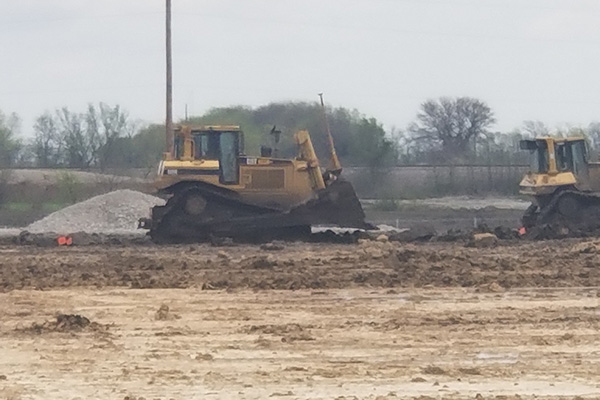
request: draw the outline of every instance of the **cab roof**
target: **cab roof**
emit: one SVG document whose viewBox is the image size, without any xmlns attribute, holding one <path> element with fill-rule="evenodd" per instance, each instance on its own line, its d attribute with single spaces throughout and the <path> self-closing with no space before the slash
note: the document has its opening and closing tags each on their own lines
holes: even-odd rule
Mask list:
<svg viewBox="0 0 600 400">
<path fill-rule="evenodd" d="M 190 129 L 191 132 L 232 132 L 241 131 L 240 126 L 238 125 L 178 125 L 174 128 L 177 130 Z"/>
</svg>

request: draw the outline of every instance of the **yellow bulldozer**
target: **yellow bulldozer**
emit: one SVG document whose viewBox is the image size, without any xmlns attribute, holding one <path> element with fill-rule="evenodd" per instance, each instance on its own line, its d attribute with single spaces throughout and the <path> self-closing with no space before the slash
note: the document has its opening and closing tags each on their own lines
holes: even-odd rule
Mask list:
<svg viewBox="0 0 600 400">
<path fill-rule="evenodd" d="M 330 167 L 322 172 L 308 132 L 300 131 L 294 135 L 298 148 L 298 156 L 292 159 L 280 158 L 272 148 L 264 147 L 260 156 L 245 155 L 244 136 L 239 126 L 198 126 L 180 125 L 173 129 L 172 116 L 171 19 L 171 1 L 166 1 L 166 129 L 167 149 L 159 166 L 156 187 L 159 194 L 167 198 L 166 205 L 152 208 L 150 218 L 139 219 L 139 227 L 147 229 L 154 242 L 187 242 L 211 240 L 216 237 L 226 237 L 249 241 L 264 241 L 274 239 L 304 237 L 310 233 L 313 225 L 330 225 L 359 228 L 373 228 L 364 220 L 365 215 L 352 185 L 340 177 L 342 169 L 338 160 L 327 120 L 322 94 L 319 94 L 328 136 L 331 159 Z"/>
<path fill-rule="evenodd" d="M 182 125 L 175 128 L 173 151 L 163 156 L 155 183 L 158 193 L 169 198 L 164 206 L 156 206 L 151 211 L 151 218 L 140 219 L 140 227 L 147 229 L 154 242 L 187 242 L 206 241 L 216 237 L 228 237 L 245 241 L 261 241 L 302 237 L 309 234 L 313 225 L 330 225 L 358 228 L 373 228 L 365 220 L 365 214 L 351 184 L 340 177 L 341 169 L 331 140 L 332 167 L 322 171 L 308 132 L 300 131 L 293 136 L 298 147 L 298 156 L 291 159 L 273 157 L 269 148 L 264 147 L 261 156 L 246 155 L 244 151 L 244 135 L 239 126 L 190 126 Z"/>
<path fill-rule="evenodd" d="M 522 220 L 524 228 L 528 230 L 544 228 L 547 232 L 562 235 L 583 233 L 598 229 L 600 225 L 600 163 L 589 162 L 586 141 L 583 137 L 556 138 L 550 137 L 542 137 L 531 140 L 521 140 L 520 148 L 530 153 L 530 169 L 520 183 L 520 193 L 532 197 L 532 203 L 525 213 Z"/>
</svg>

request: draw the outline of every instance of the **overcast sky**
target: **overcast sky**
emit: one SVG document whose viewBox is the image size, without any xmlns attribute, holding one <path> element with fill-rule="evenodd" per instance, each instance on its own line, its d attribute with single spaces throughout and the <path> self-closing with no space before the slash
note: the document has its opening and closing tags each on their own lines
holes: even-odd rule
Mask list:
<svg viewBox="0 0 600 400">
<path fill-rule="evenodd" d="M 440 96 L 470 96 L 485 100 L 496 113 L 498 130 L 511 130 L 526 120 L 540 120 L 551 126 L 559 124 L 585 125 L 600 118 L 600 1 L 592 0 L 173 0 L 174 116 L 183 117 L 186 103 L 191 115 L 200 114 L 212 107 L 235 105 L 258 106 L 269 102 L 290 100 L 317 101 L 317 92 L 324 92 L 327 104 L 354 108 L 381 121 L 387 127 L 403 128 L 415 118 L 420 102 Z M 87 103 L 101 101 L 127 109 L 132 118 L 148 122 L 164 121 L 164 0 L 7 0 L 0 2 L 0 109 L 5 113 L 16 112 L 23 118 L 23 133 L 29 135 L 36 115 L 64 106 L 76 111 L 84 111 Z"/>
</svg>

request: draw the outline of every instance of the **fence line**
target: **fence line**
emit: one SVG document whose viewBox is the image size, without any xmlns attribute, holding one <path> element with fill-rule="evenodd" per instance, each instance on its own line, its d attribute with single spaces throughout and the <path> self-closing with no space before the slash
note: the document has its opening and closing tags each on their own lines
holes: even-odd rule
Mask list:
<svg viewBox="0 0 600 400">
<path fill-rule="evenodd" d="M 361 198 L 385 198 L 392 199 L 437 197 L 451 195 L 517 195 L 520 179 L 529 170 L 527 165 L 420 165 L 418 166 L 400 166 L 382 169 L 374 169 L 366 167 L 345 167 L 343 176 L 353 183 L 357 192 Z M 152 179 L 154 170 L 142 169 L 122 169 L 118 170 L 108 169 L 105 173 Z M 80 171 L 93 172 L 100 172 L 94 169 L 85 169 Z"/>
<path fill-rule="evenodd" d="M 503 195 L 517 195 L 520 179 L 528 170 L 528 166 L 518 165 L 496 166 L 489 165 L 483 166 L 446 166 L 430 165 L 432 166 L 404 166 L 378 170 L 361 167 L 350 167 L 344 169 L 344 176 L 351 181 L 360 197 L 365 198 L 412 198 L 435 197 L 451 195 L 486 195 L 490 194 Z"/>
</svg>

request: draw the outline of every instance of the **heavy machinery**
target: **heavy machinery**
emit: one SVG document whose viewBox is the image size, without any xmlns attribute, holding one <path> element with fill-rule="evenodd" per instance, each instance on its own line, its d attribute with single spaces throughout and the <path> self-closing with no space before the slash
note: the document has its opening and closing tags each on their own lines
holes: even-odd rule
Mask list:
<svg viewBox="0 0 600 400">
<path fill-rule="evenodd" d="M 525 175 L 520 184 L 520 193 L 533 197 L 532 203 L 523 216 L 523 225 L 526 230 L 543 229 L 548 233 L 557 235 L 578 234 L 600 229 L 600 163 L 589 162 L 585 138 L 581 137 L 558 138 L 542 137 L 531 140 L 520 141 L 520 148 L 530 152 L 530 171 Z"/>
<path fill-rule="evenodd" d="M 261 156 L 249 156 L 244 153 L 244 135 L 239 126 L 179 126 L 173 129 L 172 114 L 171 21 L 171 0 L 166 0 L 166 135 L 167 149 L 159 166 L 156 184 L 159 194 L 169 198 L 164 206 L 156 206 L 151 211 L 151 218 L 140 218 L 139 227 L 148 229 L 154 242 L 179 242 L 202 241 L 223 237 L 255 241 L 304 236 L 311 233 L 311 226 L 323 224 L 359 228 L 372 228 L 364 221 L 365 215 L 351 184 L 339 178 L 342 170 L 336 154 L 321 93 L 321 104 L 327 130 L 331 160 L 330 167 L 322 172 L 308 132 L 300 131 L 294 135 L 298 148 L 298 156 L 293 159 L 280 158 L 277 151 L 267 147 L 261 148 Z M 280 132 L 274 127 L 271 132 L 278 142 Z"/>
<path fill-rule="evenodd" d="M 157 242 L 183 242 L 211 240 L 216 237 L 229 237 L 246 241 L 258 241 L 303 236 L 309 233 L 311 225 L 332 225 L 357 228 L 372 228 L 365 222 L 363 210 L 351 184 L 340 177 L 341 169 L 335 152 L 331 146 L 332 167 L 322 172 L 308 132 L 299 130 L 294 136 L 298 149 L 298 157 L 291 159 L 272 157 L 269 148 L 263 148 L 261 156 L 249 156 L 244 153 L 244 135 L 239 126 L 183 126 L 175 127 L 173 153 L 165 153 L 158 169 L 158 175 L 155 184 L 159 193 L 168 197 L 167 205 L 154 207 L 151 211 L 151 219 L 140 219 L 140 227 L 148 229 L 153 240 Z"/>
</svg>

